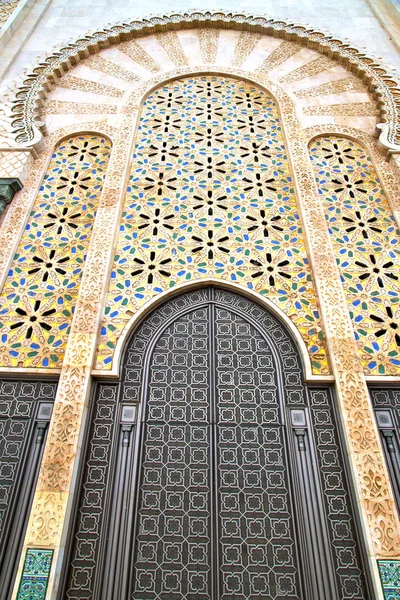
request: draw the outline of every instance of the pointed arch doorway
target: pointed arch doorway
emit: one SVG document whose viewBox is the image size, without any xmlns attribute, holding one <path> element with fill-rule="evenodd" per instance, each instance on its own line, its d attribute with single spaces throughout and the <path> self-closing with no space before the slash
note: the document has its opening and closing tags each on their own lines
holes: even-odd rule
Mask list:
<svg viewBox="0 0 400 600">
<path fill-rule="evenodd" d="M 70 566 L 65 572 L 65 597 L 70 598 L 153 600 L 253 600 L 258 599 L 329 600 L 369 598 L 355 526 L 332 397 L 329 388 L 307 388 L 297 348 L 282 323 L 265 308 L 240 295 L 210 286 L 187 292 L 165 302 L 144 320 L 127 343 L 120 383 L 98 383 L 93 401 L 80 497 L 76 507 L 76 520 L 70 546 Z"/>
</svg>

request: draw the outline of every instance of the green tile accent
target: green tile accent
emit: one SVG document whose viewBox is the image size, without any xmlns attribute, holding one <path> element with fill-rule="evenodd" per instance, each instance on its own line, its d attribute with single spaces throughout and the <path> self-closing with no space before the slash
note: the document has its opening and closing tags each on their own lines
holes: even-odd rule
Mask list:
<svg viewBox="0 0 400 600">
<path fill-rule="evenodd" d="M 26 553 L 25 561 L 17 598 L 17 600 L 45 600 L 49 576 L 53 555 L 53 550 L 32 549 L 28 549 Z"/>
<path fill-rule="evenodd" d="M 385 600 L 400 600 L 400 561 L 392 560 L 378 560 L 378 566 L 383 589 Z"/>
</svg>

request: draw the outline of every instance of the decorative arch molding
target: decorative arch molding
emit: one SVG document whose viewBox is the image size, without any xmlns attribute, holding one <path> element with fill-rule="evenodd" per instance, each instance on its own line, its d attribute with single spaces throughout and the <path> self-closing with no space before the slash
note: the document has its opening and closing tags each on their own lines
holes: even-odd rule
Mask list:
<svg viewBox="0 0 400 600">
<path fill-rule="evenodd" d="M 125 347 L 133 333 L 149 313 L 168 300 L 176 296 L 208 286 L 213 286 L 240 294 L 251 299 L 258 304 L 267 309 L 285 326 L 292 337 L 301 357 L 305 380 L 309 382 L 315 381 L 327 382 L 335 380 L 333 375 L 313 375 L 310 358 L 306 345 L 297 328 L 286 314 L 276 305 L 266 297 L 237 283 L 224 281 L 213 277 L 208 277 L 200 280 L 183 283 L 161 293 L 138 310 L 131 318 L 125 327 L 117 343 L 114 355 L 113 366 L 112 370 L 92 370 L 92 376 L 119 377 L 122 359 L 124 355 Z"/>
<path fill-rule="evenodd" d="M 171 71 L 164 71 L 144 82 L 129 94 L 122 108 L 125 113 L 131 111 L 140 111 L 148 96 L 161 86 L 183 78 L 212 75 L 215 76 L 224 76 L 255 85 L 262 88 L 265 92 L 269 94 L 278 105 L 280 113 L 282 113 L 282 98 L 290 102 L 293 102 L 290 96 L 278 82 L 272 81 L 265 76 L 249 70 L 218 65 L 205 65 L 200 67 L 191 66 L 178 68 Z M 374 139 L 370 136 L 367 137 Z"/>
<path fill-rule="evenodd" d="M 108 29 L 89 34 L 54 53 L 38 64 L 17 89 L 9 117 L 12 124 L 12 134 L 19 147 L 40 147 L 44 125 L 41 116 L 41 109 L 48 93 L 60 77 L 90 55 L 120 43 L 151 34 L 195 28 L 217 28 L 247 31 L 271 36 L 296 42 L 337 61 L 362 80 L 377 102 L 382 122 L 378 126 L 380 147 L 387 152 L 400 151 L 399 137 L 400 90 L 396 82 L 381 65 L 355 48 L 325 33 L 308 28 L 303 25 L 270 19 L 264 17 L 215 11 L 189 11 L 118 24 Z"/>
<path fill-rule="evenodd" d="M 87 123 L 79 127 L 75 125 L 66 126 L 66 127 L 53 133 L 50 139 L 54 142 L 47 148 L 54 148 L 67 139 L 74 136 L 85 135 L 99 135 L 107 138 L 113 145 L 116 141 L 115 128 L 110 125 L 103 123 L 98 123 L 95 128 L 95 123 Z"/>
</svg>

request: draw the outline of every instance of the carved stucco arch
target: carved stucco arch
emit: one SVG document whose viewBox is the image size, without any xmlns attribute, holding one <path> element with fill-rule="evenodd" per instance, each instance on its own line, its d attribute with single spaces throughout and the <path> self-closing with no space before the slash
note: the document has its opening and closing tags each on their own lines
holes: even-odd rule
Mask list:
<svg viewBox="0 0 400 600">
<path fill-rule="evenodd" d="M 69 126 L 62 129 L 49 136 L 49 140 L 53 142 L 50 147 L 50 151 L 54 151 L 57 146 L 68 139 L 76 136 L 87 135 L 91 135 L 105 137 L 111 144 L 115 144 L 115 128 L 109 125 L 100 122 L 96 127 L 92 123 L 82 129 L 74 125 Z"/>
<path fill-rule="evenodd" d="M 71 138 L 86 135 L 90 135 L 103 137 L 107 139 L 113 148 L 116 140 L 115 128 L 105 123 L 88 123 L 83 129 L 73 125 L 67 126 L 43 138 L 45 143 L 43 150 L 37 155 L 37 159 L 35 163 L 36 181 L 36 185 L 40 188 L 54 152 L 59 145 Z M 35 200 L 36 195 L 35 193 L 33 201 Z"/>
<path fill-rule="evenodd" d="M 297 42 L 336 61 L 360 78 L 372 94 L 379 108 L 381 123 L 377 126 L 381 148 L 386 151 L 400 151 L 399 140 L 400 106 L 400 90 L 396 82 L 380 64 L 357 49 L 323 32 L 298 24 L 271 19 L 264 17 L 218 11 L 189 11 L 117 24 L 101 31 L 92 32 L 52 54 L 39 63 L 17 88 L 12 102 L 9 116 L 17 145 L 27 147 L 40 146 L 44 124 L 41 118 L 41 109 L 48 93 L 60 77 L 84 59 L 114 45 L 150 34 L 194 28 L 216 28 L 249 31 Z"/>
</svg>

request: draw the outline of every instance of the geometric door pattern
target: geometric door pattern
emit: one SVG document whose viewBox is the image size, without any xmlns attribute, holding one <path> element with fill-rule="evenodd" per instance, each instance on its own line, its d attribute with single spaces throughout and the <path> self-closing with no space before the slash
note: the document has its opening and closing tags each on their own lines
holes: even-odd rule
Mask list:
<svg viewBox="0 0 400 600">
<path fill-rule="evenodd" d="M 174 322 L 159 340 L 153 354 L 148 392 L 146 427 L 143 454 L 141 492 L 138 512 L 137 539 L 135 551 L 134 596 L 146 599 L 172 597 L 205 600 L 210 598 L 211 568 L 211 507 L 210 484 L 211 477 L 210 434 L 210 406 L 208 372 L 208 330 L 207 307 L 198 309 Z"/>
<path fill-rule="evenodd" d="M 141 113 L 109 287 L 100 339 L 97 369 L 111 369 L 116 344 L 132 315 L 157 295 L 177 285 L 210 277 L 235 283 L 261 294 L 277 305 L 292 321 L 305 342 L 314 374 L 329 374 L 329 366 L 317 299 L 303 233 L 303 228 L 287 153 L 284 133 L 276 103 L 268 93 L 249 83 L 223 76 L 197 76 L 175 80 L 157 89 L 146 98 Z"/>
<path fill-rule="evenodd" d="M 398 375 L 400 371 L 400 281 L 399 269 L 400 259 L 400 234 L 387 197 L 371 158 L 360 144 L 347 138 L 330 135 L 314 139 L 310 144 L 310 156 L 320 197 L 340 272 L 342 285 L 345 293 L 357 343 L 366 375 Z"/>
<path fill-rule="evenodd" d="M 294 344 L 280 322 L 266 310 L 242 296 L 213 288 L 204 288 L 172 298 L 150 314 L 133 334 L 126 348 L 120 383 L 99 383 L 91 418 L 75 528 L 70 539 L 71 555 L 65 583 L 66 597 L 70 600 L 100 598 L 105 586 L 124 600 L 253 600 L 261 598 L 271 600 L 318 598 L 367 600 L 369 596 L 362 566 L 331 395 L 328 389 L 307 390 L 304 384 L 300 359 Z M 311 565 L 316 553 L 299 533 L 300 523 L 306 524 L 305 507 L 299 488 L 307 487 L 312 479 L 318 490 L 310 492 L 323 523 L 320 534 L 329 550 L 330 593 L 316 591 Z M 122 415 L 137 410 L 136 430 L 127 442 L 127 425 Z M 295 465 L 306 456 L 312 457 L 309 473 L 305 461 L 300 471 Z M 108 570 L 112 564 L 122 565 L 121 573 L 114 567 L 111 586 Z M 307 415 L 299 429 L 296 424 L 299 415 Z M 122 515 L 115 534 L 116 514 Z M 111 550 L 116 537 L 116 554 Z"/>
<path fill-rule="evenodd" d="M 165 600 L 171 597 L 204 600 L 212 597 L 212 585 L 219 587 L 221 600 L 238 597 L 253 599 L 268 592 L 272 599 L 284 597 L 299 598 L 298 564 L 295 555 L 294 529 L 285 464 L 282 424 L 272 355 L 261 335 L 240 317 L 210 304 L 183 316 L 172 323 L 158 341 L 151 360 L 137 530 L 133 598 Z M 209 327 L 215 328 L 214 337 L 209 334 Z M 215 339 L 215 348 L 209 347 Z"/>
<path fill-rule="evenodd" d="M 215 308 L 215 321 L 216 417 L 215 436 L 217 440 L 217 478 L 219 522 L 220 568 L 222 576 L 221 597 L 225 600 L 233 596 L 253 598 L 267 594 L 272 598 L 291 596 L 296 599 L 299 595 L 298 560 L 295 555 L 293 512 L 289 495 L 288 471 L 285 456 L 285 446 L 279 398 L 277 375 L 271 349 L 257 330 L 240 316 L 225 308 Z"/>
</svg>

